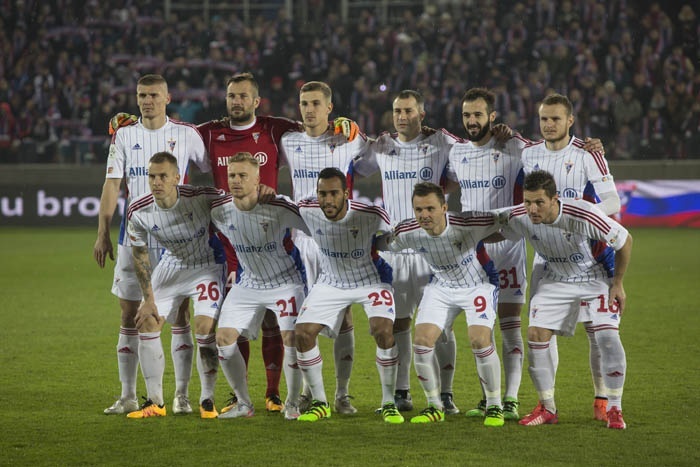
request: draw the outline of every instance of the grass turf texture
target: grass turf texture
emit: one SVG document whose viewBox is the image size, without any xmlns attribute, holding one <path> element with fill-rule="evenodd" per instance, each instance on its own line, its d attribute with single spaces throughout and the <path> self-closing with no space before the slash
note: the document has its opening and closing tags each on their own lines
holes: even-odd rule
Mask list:
<svg viewBox="0 0 700 467">
<path fill-rule="evenodd" d="M 557 394 L 560 422 L 557 426 L 522 427 L 508 421 L 503 428 L 485 428 L 480 421 L 456 414 L 440 424 L 387 426 L 374 411 L 381 399 L 374 358 L 375 346 L 367 331 L 366 316 L 355 310 L 356 360 L 350 389 L 359 412 L 354 416 L 333 415 L 330 420 L 312 424 L 285 421 L 280 414 L 268 415 L 264 410 L 264 374 L 259 341 L 251 343 L 250 386 L 257 412 L 251 420 L 200 420 L 196 408 L 199 391 L 196 369 L 190 389 L 195 414 L 143 420 L 101 414 L 119 393 L 115 353 L 119 316 L 117 300 L 109 292 L 113 263 L 101 271 L 92 260 L 93 229 L 28 229 L 2 228 L 0 232 L 2 326 L 0 330 L 0 465 L 227 465 L 405 465 L 700 465 L 697 448 L 699 372 L 697 334 L 700 327 L 697 284 L 700 249 L 697 230 L 633 230 L 635 241 L 632 263 L 625 282 L 629 306 L 622 323 L 622 337 L 629 361 L 623 408 L 629 429 L 617 432 L 592 419 L 592 388 L 588 366 L 588 343 L 580 325 L 574 338 L 559 340 L 560 356 Z M 454 386 L 456 404 L 464 411 L 480 398 L 472 354 L 469 349 L 462 315 L 455 325 L 458 341 L 458 361 Z M 331 341 L 320 338 L 327 392 L 332 397 L 334 386 Z M 525 369 L 520 394 L 522 416 L 534 407 L 537 398 Z M 168 360 L 164 382 L 167 407 L 170 412 L 174 381 L 169 354 L 169 332 L 165 329 L 163 342 Z M 407 419 L 424 407 L 424 397 L 412 369 L 412 392 L 416 408 Z M 221 409 L 230 391 L 220 371 L 216 404 Z M 141 379 L 138 392 L 146 393 Z"/>
</svg>

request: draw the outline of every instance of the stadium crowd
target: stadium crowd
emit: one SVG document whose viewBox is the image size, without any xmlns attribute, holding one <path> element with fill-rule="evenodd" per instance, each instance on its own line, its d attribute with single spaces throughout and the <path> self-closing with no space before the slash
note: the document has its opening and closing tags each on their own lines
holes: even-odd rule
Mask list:
<svg viewBox="0 0 700 467">
<path fill-rule="evenodd" d="M 147 0 L 118 0 L 110 2 L 55 0 L 3 0 L 0 35 L 0 162 L 103 162 L 107 152 L 106 122 L 117 111 L 136 111 L 134 84 L 142 73 L 160 73 L 169 81 L 173 98 L 168 110 L 173 117 L 198 123 L 225 115 L 224 96 L 226 78 L 236 72 L 251 71 L 261 84 L 262 103 L 258 113 L 298 118 L 297 95 L 301 83 L 322 79 L 333 87 L 336 114 L 352 117 L 369 136 L 391 128 L 391 98 L 403 88 L 417 89 L 425 96 L 430 126 L 443 127 L 461 135 L 460 100 L 467 87 L 487 86 L 497 94 L 496 108 L 501 120 L 531 139 L 540 139 L 536 108 L 539 101 L 552 90 L 569 96 L 575 107 L 575 135 L 592 135 L 603 140 L 609 159 L 675 159 L 700 157 L 700 25 L 698 7 L 689 2 L 566 0 L 444 1 L 418 8 L 395 9 L 385 25 L 370 7 L 350 16 L 347 22 L 341 21 L 339 2 L 311 0 L 307 18 L 288 18 L 283 9 L 245 21 L 229 10 L 206 17 L 200 12 L 171 12 L 166 19 L 162 2 Z"/>
</svg>

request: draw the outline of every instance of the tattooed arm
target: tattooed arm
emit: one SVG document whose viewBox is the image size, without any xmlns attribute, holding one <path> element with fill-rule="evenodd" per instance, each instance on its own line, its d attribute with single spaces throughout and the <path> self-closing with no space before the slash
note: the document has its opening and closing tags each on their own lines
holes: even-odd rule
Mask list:
<svg viewBox="0 0 700 467">
<path fill-rule="evenodd" d="M 163 318 L 159 316 L 154 297 L 151 281 L 151 267 L 148 249 L 146 246 L 132 246 L 132 250 L 135 272 L 141 289 L 143 294 L 143 300 L 138 310 L 136 317 L 136 322 L 137 328 L 141 331 L 143 330 L 147 332 L 152 331 L 151 326 L 143 326 L 152 319 L 155 320 L 156 324 L 160 324 Z"/>
</svg>

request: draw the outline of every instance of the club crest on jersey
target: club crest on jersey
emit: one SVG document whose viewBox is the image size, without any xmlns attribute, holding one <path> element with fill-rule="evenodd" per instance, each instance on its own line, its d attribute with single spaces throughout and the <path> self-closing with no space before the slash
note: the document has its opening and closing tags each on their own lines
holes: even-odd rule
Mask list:
<svg viewBox="0 0 700 467">
<path fill-rule="evenodd" d="M 352 226 L 350 229 L 351 235 L 352 233 L 353 238 L 357 238 L 357 236 L 359 232 L 359 228 L 355 226 Z"/>
<path fill-rule="evenodd" d="M 188 212 L 187 214 L 186 212 L 184 216 L 190 220 L 191 222 L 193 219 L 193 212 Z"/>
<path fill-rule="evenodd" d="M 564 164 L 566 171 L 567 175 L 570 172 L 573 167 L 573 162 L 569 161 Z"/>
<path fill-rule="evenodd" d="M 260 132 L 253 132 L 252 135 L 253 138 L 255 143 L 257 144 L 260 136 Z"/>
<path fill-rule="evenodd" d="M 452 244 L 459 250 L 461 250 L 462 246 L 462 242 L 460 241 L 456 241 Z"/>
<path fill-rule="evenodd" d="M 568 241 L 570 242 L 572 237 L 572 233 L 570 232 L 563 232 L 563 236 L 565 237 L 566 241 Z"/>
<path fill-rule="evenodd" d="M 266 232 L 267 232 L 269 227 L 269 223 L 267 222 L 260 222 L 259 224 L 265 233 Z"/>
<path fill-rule="evenodd" d="M 176 144 L 176 140 L 172 139 L 171 139 L 167 142 L 171 152 L 173 152 L 175 148 Z"/>
<path fill-rule="evenodd" d="M 495 152 L 492 154 L 492 158 L 495 164 L 496 163 L 499 161 L 500 157 L 501 156 L 499 152 Z"/>
<path fill-rule="evenodd" d="M 429 147 L 429 145 L 425 144 L 424 144 L 420 146 L 420 150 L 424 155 L 427 154 Z"/>
<path fill-rule="evenodd" d="M 531 318 L 535 318 L 536 315 L 538 311 L 538 308 L 537 307 L 533 307 L 531 314 Z"/>
<path fill-rule="evenodd" d="M 332 155 L 337 146 L 335 143 L 332 143 L 328 145 L 329 147 L 329 149 L 330 151 Z"/>
</svg>

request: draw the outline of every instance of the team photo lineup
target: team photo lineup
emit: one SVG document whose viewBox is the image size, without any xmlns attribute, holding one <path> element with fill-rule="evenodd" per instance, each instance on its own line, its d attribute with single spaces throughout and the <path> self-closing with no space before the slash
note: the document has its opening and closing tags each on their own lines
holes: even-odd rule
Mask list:
<svg viewBox="0 0 700 467">
<path fill-rule="evenodd" d="M 257 411 L 248 388 L 248 372 L 266 371 L 265 410 L 299 423 L 355 414 L 350 388 L 355 342 L 351 305 L 364 308 L 376 346 L 375 361 L 382 393 L 375 411 L 384 423 L 430 424 L 458 414 L 481 419 L 485 426 L 557 424 L 559 416 L 555 396 L 559 336 L 571 337 L 580 321 L 589 341 L 592 418 L 612 429 L 626 429 L 621 408 L 627 361 L 618 330 L 626 301 L 623 280 L 631 257 L 632 237 L 613 217 L 620 211 L 620 199 L 597 135 L 571 135 L 575 117 L 570 99 L 560 94 L 545 95 L 537 107 L 542 141 L 530 141 L 497 120 L 494 92 L 478 86 L 464 91 L 460 111 L 464 136 L 427 126 L 423 95 L 413 90 L 400 91 L 390 100 L 394 127 L 369 139 L 350 114 L 333 118 L 333 92 L 323 81 L 307 81 L 298 88 L 299 121 L 255 114 L 261 101 L 255 76 L 240 72 L 226 81 L 226 117 L 197 125 L 168 118 L 168 82 L 161 75 L 142 74 L 135 87 L 140 116 L 119 113 L 109 121 L 110 143 L 93 256 L 100 268 L 115 266 L 111 292 L 118 297 L 121 319 L 116 349 L 121 396 L 103 413 L 137 419 L 193 413 L 188 391 L 194 359 L 200 382 L 199 411 L 201 418 L 250 418 Z M 452 325 L 463 311 L 482 396 L 461 410 L 455 403 L 460 388 L 452 388 L 458 347 Z M 353 200 L 353 181 L 380 174 L 381 206 Z M 319 333 L 332 339 L 336 392 L 327 395 L 323 375 L 324 360 L 318 344 Z M 539 401 L 533 409 L 520 408 L 519 395 L 524 359 Z M 264 368 L 248 367 L 250 340 L 261 337 Z M 162 392 L 166 362 L 171 360 L 176 382 L 171 405 Z M 215 389 L 220 367 L 232 392 L 217 410 Z M 109 229 L 120 198 L 126 198 L 118 238 L 114 243 Z M 187 183 L 192 169 L 211 176 L 211 186 L 194 186 Z M 281 167 L 289 168 L 291 193 L 278 193 Z M 171 358 L 165 358 L 160 334 L 167 323 L 171 333 Z M 413 397 L 410 385 L 413 370 L 426 398 Z M 145 401 L 138 403 L 137 383 L 139 370 L 145 383 Z M 460 199 L 460 212 L 448 211 L 447 197 Z M 497 321 L 502 339 L 500 356 L 493 333 Z M 526 241 L 536 255 L 528 265 Z"/>
</svg>

